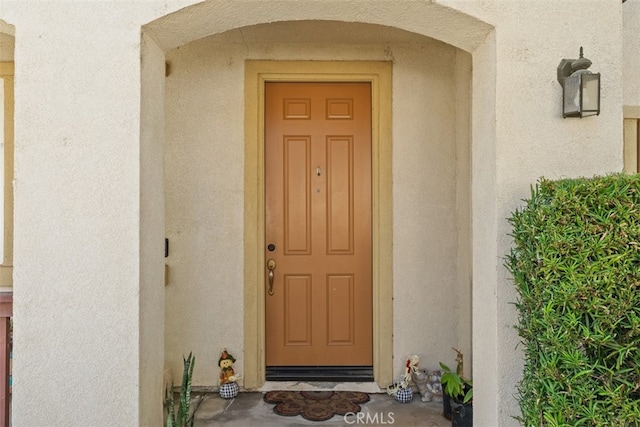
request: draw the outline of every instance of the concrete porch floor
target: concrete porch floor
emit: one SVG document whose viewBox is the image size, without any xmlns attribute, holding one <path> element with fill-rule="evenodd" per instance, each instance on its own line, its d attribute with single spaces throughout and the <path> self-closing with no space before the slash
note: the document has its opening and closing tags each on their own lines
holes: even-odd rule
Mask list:
<svg viewBox="0 0 640 427">
<path fill-rule="evenodd" d="M 430 402 L 421 402 L 419 393 L 414 393 L 413 401 L 405 404 L 397 402 L 394 398 L 384 393 L 370 394 L 370 401 L 361 405 L 362 409 L 360 419 L 352 415 L 347 417 L 335 416 L 329 420 L 320 422 L 308 421 L 301 416 L 287 417 L 279 416 L 273 412 L 274 405 L 263 401 L 264 392 L 240 392 L 236 398 L 227 400 L 221 398 L 216 392 L 203 395 L 203 401 L 198 410 L 195 422 L 195 427 L 228 426 L 248 427 L 255 426 L 268 427 L 322 425 L 344 426 L 355 425 L 386 425 L 434 427 L 446 427 L 451 426 L 451 422 L 442 415 L 442 403 Z"/>
</svg>

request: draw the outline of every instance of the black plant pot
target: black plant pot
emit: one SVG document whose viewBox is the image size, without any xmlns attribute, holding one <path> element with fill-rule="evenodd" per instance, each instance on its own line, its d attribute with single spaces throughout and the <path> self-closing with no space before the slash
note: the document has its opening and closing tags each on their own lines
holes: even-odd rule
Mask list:
<svg viewBox="0 0 640 427">
<path fill-rule="evenodd" d="M 473 427 L 473 407 L 471 402 L 464 404 L 455 402 L 452 404 L 451 413 L 452 427 Z"/>
<path fill-rule="evenodd" d="M 450 396 L 445 393 L 443 393 L 443 415 L 446 419 L 451 420 L 452 416 L 452 413 L 451 400 Z"/>
<path fill-rule="evenodd" d="M 453 399 L 443 391 L 443 415 L 447 420 L 452 420 L 452 403 L 453 401 L 455 406 L 457 404 L 458 406 L 462 405 L 462 400 Z M 468 390 L 468 386 L 464 384 L 463 391 L 463 395 L 467 395 L 466 394 Z M 442 390 L 444 391 L 446 385 L 442 384 Z M 471 405 L 471 403 L 467 403 L 466 405 Z M 466 424 L 461 424 L 462 427 Z"/>
</svg>

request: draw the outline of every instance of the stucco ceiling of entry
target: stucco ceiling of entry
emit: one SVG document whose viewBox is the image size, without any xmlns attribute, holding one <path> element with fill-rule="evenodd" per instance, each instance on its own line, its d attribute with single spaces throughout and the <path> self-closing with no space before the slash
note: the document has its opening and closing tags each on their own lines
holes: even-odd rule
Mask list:
<svg viewBox="0 0 640 427">
<path fill-rule="evenodd" d="M 447 7 L 435 1 L 378 0 L 306 1 L 287 0 L 273 1 L 241 1 L 201 0 L 199 2 L 158 18 L 143 26 L 143 32 L 152 38 L 164 52 L 214 34 L 218 34 L 238 28 L 244 28 L 265 23 L 305 21 L 339 21 L 347 23 L 365 23 L 398 28 L 448 43 L 468 52 L 473 52 L 493 29 L 491 25 L 452 7 Z"/>
<path fill-rule="evenodd" d="M 422 42 L 428 37 L 392 27 L 373 24 L 339 22 L 340 21 L 287 21 L 249 26 L 235 29 L 210 37 L 211 41 L 226 43 L 246 43 L 253 44 L 276 43 L 309 43 L 332 44 L 340 43 L 347 44 L 404 44 Z"/>
</svg>

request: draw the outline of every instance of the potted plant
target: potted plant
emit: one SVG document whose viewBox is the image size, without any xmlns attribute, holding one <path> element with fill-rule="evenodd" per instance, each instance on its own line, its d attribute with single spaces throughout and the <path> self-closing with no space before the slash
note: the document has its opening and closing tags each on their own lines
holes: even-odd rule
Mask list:
<svg viewBox="0 0 640 427">
<path fill-rule="evenodd" d="M 463 376 L 463 355 L 458 349 L 452 349 L 457 353 L 456 357 L 457 365 L 455 373 L 444 363 L 440 363 L 443 373 L 441 380 L 443 389 L 443 400 L 444 416 L 452 421 L 452 427 L 464 427 L 473 425 L 472 416 L 473 412 L 472 410 L 473 388 L 472 381 Z"/>
<path fill-rule="evenodd" d="M 176 402 L 174 400 L 174 388 L 172 383 L 171 388 L 165 389 L 164 406 L 167 411 L 166 423 L 166 427 L 193 427 L 195 420 L 195 414 L 202 400 L 202 398 L 194 408 L 191 405 L 191 385 L 195 363 L 195 358 L 191 352 L 186 360 L 183 356 L 183 373 L 178 405 L 178 412 L 175 411 Z"/>
</svg>

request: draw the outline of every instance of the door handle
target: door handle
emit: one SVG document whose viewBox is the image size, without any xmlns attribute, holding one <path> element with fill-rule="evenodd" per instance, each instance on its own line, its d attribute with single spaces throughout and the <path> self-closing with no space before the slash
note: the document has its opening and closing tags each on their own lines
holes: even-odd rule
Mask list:
<svg viewBox="0 0 640 427">
<path fill-rule="evenodd" d="M 274 283 L 274 271 L 276 267 L 276 263 L 274 259 L 269 259 L 267 262 L 268 276 L 269 287 L 268 292 L 269 295 L 273 295 L 274 293 L 273 287 Z"/>
</svg>

